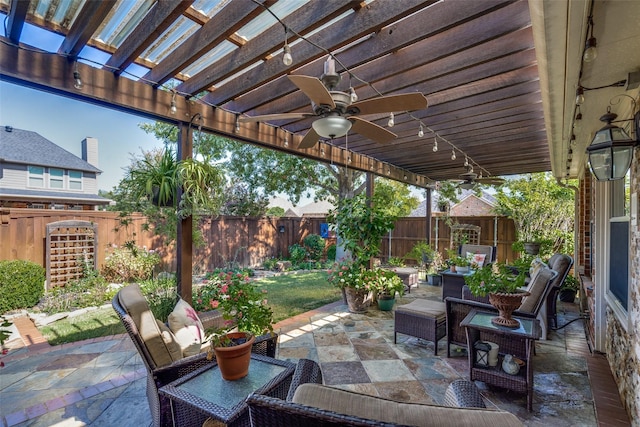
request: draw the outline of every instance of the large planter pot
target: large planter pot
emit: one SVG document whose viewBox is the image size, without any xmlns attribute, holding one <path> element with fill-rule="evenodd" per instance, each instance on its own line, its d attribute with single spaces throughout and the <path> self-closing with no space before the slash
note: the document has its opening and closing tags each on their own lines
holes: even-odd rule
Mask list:
<svg viewBox="0 0 640 427">
<path fill-rule="evenodd" d="M 491 320 L 494 325 L 512 328 L 516 328 L 520 326 L 519 322 L 515 319 L 512 318 L 512 313 L 521 306 L 523 297 L 530 295 L 530 292 L 519 292 L 517 293 L 489 293 L 489 302 L 499 311 L 499 316 L 492 318 Z"/>
<path fill-rule="evenodd" d="M 577 294 L 576 290 L 570 289 L 564 289 L 559 292 L 559 297 L 560 301 L 569 303 L 573 303 L 575 301 L 576 295 Z"/>
<path fill-rule="evenodd" d="M 540 251 L 540 243 L 532 242 L 524 242 L 524 249 L 527 254 L 532 255 L 538 255 Z"/>
<path fill-rule="evenodd" d="M 236 380 L 245 377 L 248 373 L 252 346 L 255 340 L 253 335 L 242 332 L 233 332 L 227 334 L 232 340 L 250 337 L 243 343 L 238 345 L 227 347 L 215 347 L 214 351 L 218 365 L 224 380 Z"/>
<path fill-rule="evenodd" d="M 359 313 L 366 312 L 368 308 L 371 303 L 371 299 L 370 292 L 365 290 L 359 290 L 349 287 L 345 287 L 345 293 L 348 307 L 350 312 L 355 313 Z"/>
<path fill-rule="evenodd" d="M 391 311 L 394 305 L 395 301 L 395 297 L 390 295 L 382 294 L 378 294 L 377 298 L 378 302 L 378 308 L 382 311 Z"/>
</svg>

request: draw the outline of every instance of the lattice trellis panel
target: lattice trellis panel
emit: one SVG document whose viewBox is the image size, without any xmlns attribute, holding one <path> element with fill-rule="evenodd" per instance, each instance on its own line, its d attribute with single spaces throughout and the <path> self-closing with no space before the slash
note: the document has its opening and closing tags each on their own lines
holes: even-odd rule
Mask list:
<svg viewBox="0 0 640 427">
<path fill-rule="evenodd" d="M 450 243 L 452 248 L 457 248 L 463 244 L 470 244 L 477 245 L 480 243 L 480 239 L 481 227 L 479 226 L 468 224 L 456 224 L 451 226 L 451 241 Z"/>
<path fill-rule="evenodd" d="M 64 286 L 68 281 L 82 277 L 85 266 L 97 268 L 97 259 L 96 254 L 98 241 L 97 224 L 91 222 L 71 220 L 72 221 L 60 221 L 47 224 L 46 245 L 46 257 L 47 289 L 59 286 Z"/>
</svg>

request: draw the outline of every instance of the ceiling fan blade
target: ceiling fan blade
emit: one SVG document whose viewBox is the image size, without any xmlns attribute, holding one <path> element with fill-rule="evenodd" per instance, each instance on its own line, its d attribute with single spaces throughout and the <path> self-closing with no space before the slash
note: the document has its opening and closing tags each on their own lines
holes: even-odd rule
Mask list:
<svg viewBox="0 0 640 427">
<path fill-rule="evenodd" d="M 357 102 L 352 104 L 351 108 L 355 107 L 359 110 L 359 114 L 370 114 L 417 110 L 427 108 L 428 103 L 426 97 L 420 92 L 406 94 L 392 95 L 373 98 Z"/>
<path fill-rule="evenodd" d="M 327 89 L 322 82 L 322 81 L 315 77 L 300 75 L 288 75 L 289 79 L 308 97 L 310 98 L 312 102 L 318 105 L 329 105 L 332 109 L 336 108 L 335 102 Z"/>
<path fill-rule="evenodd" d="M 351 130 L 379 143 L 388 143 L 397 137 L 397 135 L 376 124 L 354 116 L 348 118 L 352 122 L 352 126 Z"/>
<path fill-rule="evenodd" d="M 302 140 L 298 146 L 298 149 L 304 149 L 313 147 L 318 141 L 319 141 L 320 137 L 313 128 L 310 128 L 309 130 Z"/>
<path fill-rule="evenodd" d="M 480 178 L 476 179 L 477 182 L 483 184 L 496 185 L 505 183 L 505 180 L 501 178 Z"/>
<path fill-rule="evenodd" d="M 238 122 L 263 122 L 277 120 L 286 120 L 306 118 L 315 114 L 307 113 L 283 113 L 281 114 L 273 114 L 254 116 L 244 116 L 238 118 Z"/>
</svg>

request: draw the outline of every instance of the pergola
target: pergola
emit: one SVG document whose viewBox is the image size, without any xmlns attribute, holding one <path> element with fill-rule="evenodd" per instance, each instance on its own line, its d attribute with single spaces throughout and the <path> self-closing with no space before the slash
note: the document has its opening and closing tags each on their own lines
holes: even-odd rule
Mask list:
<svg viewBox="0 0 640 427">
<path fill-rule="evenodd" d="M 489 177 L 550 170 L 557 179 L 581 177 L 585 170 L 585 151 L 611 98 L 622 93 L 638 98 L 638 82 L 627 78 L 640 65 L 640 6 L 625 1 L 551 0 L 400 0 L 307 0 L 104 0 L 100 1 L 0 0 L 0 10 L 6 14 L 6 35 L 0 38 L 0 75 L 1 79 L 179 125 L 183 158 L 189 156 L 190 127 L 196 117 L 203 130 L 320 161 L 330 162 L 426 188 L 436 181 L 458 178 L 468 162 L 476 173 Z M 280 113 L 312 112 L 308 99 L 285 75 L 320 76 L 329 53 L 339 60 L 340 91 L 353 87 L 360 99 L 418 91 L 427 97 L 429 108 L 410 112 L 395 111 L 395 139 L 383 145 L 355 133 L 304 149 L 297 148 L 314 119 L 278 120 L 238 124 L 238 117 Z M 57 51 L 49 52 L 21 41 L 25 22 L 61 36 Z M 190 273 L 190 221 L 181 237 L 181 266 Z M 585 41 L 592 35 L 597 38 L 598 60 L 582 62 Z M 622 119 L 631 116 L 632 104 L 627 97 L 619 97 L 611 107 Z M 388 114 L 371 114 L 366 119 L 387 128 Z M 577 109 L 575 99 L 577 87 L 584 87 L 585 102 Z M 292 64 L 283 64 L 284 44 L 290 44 Z M 191 276 L 184 271 L 180 280 L 190 288 Z M 81 77 L 82 89 L 74 88 L 75 77 Z"/>
</svg>

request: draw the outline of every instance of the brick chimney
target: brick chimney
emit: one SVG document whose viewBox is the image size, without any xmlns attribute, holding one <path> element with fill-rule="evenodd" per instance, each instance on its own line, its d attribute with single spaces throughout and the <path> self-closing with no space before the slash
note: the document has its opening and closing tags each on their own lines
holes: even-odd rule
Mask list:
<svg viewBox="0 0 640 427">
<path fill-rule="evenodd" d="M 98 139 L 91 137 L 86 137 L 82 142 L 82 159 L 86 161 L 90 164 L 96 167 L 99 167 L 98 162 Z"/>
</svg>

